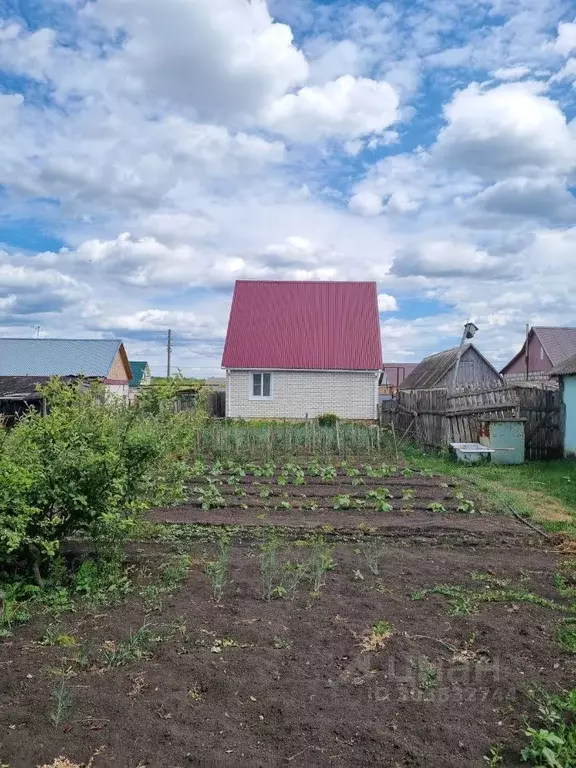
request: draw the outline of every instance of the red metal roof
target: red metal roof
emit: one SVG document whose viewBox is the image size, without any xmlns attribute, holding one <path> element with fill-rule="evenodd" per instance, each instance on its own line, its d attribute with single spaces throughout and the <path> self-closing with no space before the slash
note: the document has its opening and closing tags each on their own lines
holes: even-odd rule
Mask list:
<svg viewBox="0 0 576 768">
<path fill-rule="evenodd" d="M 326 370 L 380 370 L 382 363 L 379 318 L 376 283 L 372 282 L 249 281 L 248 281 L 236 281 L 222 363 L 224 368 L 303 369 Z"/>
</svg>

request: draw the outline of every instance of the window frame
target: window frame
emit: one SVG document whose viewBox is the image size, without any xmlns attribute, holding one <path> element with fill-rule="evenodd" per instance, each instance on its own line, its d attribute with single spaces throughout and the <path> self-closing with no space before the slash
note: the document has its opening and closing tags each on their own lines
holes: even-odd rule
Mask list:
<svg viewBox="0 0 576 768">
<path fill-rule="evenodd" d="M 273 374 L 269 371 L 250 371 L 249 382 L 249 400 L 263 400 L 267 401 L 273 399 Z M 261 394 L 259 395 L 254 394 L 255 377 L 260 376 L 260 388 Z M 264 394 L 264 375 L 269 375 L 269 395 Z"/>
</svg>

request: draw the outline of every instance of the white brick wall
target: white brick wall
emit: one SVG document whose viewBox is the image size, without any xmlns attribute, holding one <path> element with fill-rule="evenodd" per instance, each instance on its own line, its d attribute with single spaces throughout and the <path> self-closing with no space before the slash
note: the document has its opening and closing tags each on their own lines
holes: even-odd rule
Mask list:
<svg viewBox="0 0 576 768">
<path fill-rule="evenodd" d="M 326 413 L 333 413 L 342 418 L 371 420 L 376 418 L 377 389 L 378 372 L 294 371 L 272 371 L 272 399 L 250 399 L 251 385 L 251 371 L 232 370 L 227 372 L 226 410 L 229 417 L 255 418 L 287 418 L 302 419 Z"/>
</svg>

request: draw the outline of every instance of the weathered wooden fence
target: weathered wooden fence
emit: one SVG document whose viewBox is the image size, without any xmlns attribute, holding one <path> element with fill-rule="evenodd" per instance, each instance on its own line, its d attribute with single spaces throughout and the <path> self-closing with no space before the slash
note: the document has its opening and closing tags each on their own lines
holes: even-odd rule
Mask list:
<svg viewBox="0 0 576 768">
<path fill-rule="evenodd" d="M 445 389 L 413 390 L 399 390 L 396 400 L 382 403 L 380 414 L 382 424 L 393 423 L 398 437 L 409 437 L 425 447 L 439 447 L 454 442 L 477 442 L 479 438 L 479 424 L 485 418 L 512 419 L 525 419 L 526 457 L 530 459 L 544 459 L 562 456 L 563 424 L 560 394 L 558 390 L 513 386 L 503 386 L 487 389 L 449 391 Z"/>
</svg>

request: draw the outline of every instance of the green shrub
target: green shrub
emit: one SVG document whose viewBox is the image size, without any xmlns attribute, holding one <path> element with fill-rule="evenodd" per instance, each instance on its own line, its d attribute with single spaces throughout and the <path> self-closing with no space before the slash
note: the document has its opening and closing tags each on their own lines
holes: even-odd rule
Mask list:
<svg viewBox="0 0 576 768">
<path fill-rule="evenodd" d="M 335 414 L 329 413 L 319 415 L 317 419 L 319 426 L 324 427 L 332 427 L 336 425 L 338 418 Z"/>
<path fill-rule="evenodd" d="M 195 417 L 188 414 L 175 414 L 172 409 L 156 407 L 127 408 L 119 404 L 105 402 L 102 389 L 98 385 L 64 384 L 55 378 L 43 389 L 48 411 L 45 417 L 32 410 L 18 421 L 13 430 L 0 435 L 0 568 L 10 568 L 23 561 L 28 561 L 37 584 L 41 582 L 41 572 L 58 551 L 62 539 L 79 532 L 97 536 L 107 546 L 128 534 L 134 515 L 152 506 L 170 503 L 184 497 L 184 482 L 188 473 L 187 461 L 194 433 Z"/>
</svg>

